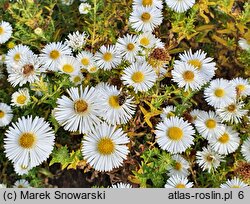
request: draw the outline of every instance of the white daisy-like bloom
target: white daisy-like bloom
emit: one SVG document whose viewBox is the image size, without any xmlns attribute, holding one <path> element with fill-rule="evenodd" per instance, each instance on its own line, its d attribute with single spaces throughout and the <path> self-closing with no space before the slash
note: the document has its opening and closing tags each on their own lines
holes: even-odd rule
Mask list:
<svg viewBox="0 0 250 204">
<path fill-rule="evenodd" d="M 248 139 L 244 141 L 241 147 L 241 152 L 245 160 L 250 163 L 250 138 L 248 138 Z"/>
<path fill-rule="evenodd" d="M 80 4 L 78 9 L 80 14 L 87 14 L 91 9 L 91 5 L 88 3 L 82 3 Z"/>
<path fill-rule="evenodd" d="M 33 54 L 26 54 L 26 56 L 22 56 L 21 60 L 19 62 L 16 66 L 9 69 L 9 73 L 8 80 L 14 88 L 16 85 L 22 86 L 27 83 L 34 83 L 34 82 L 39 80 L 40 73 L 44 71 L 41 67 L 41 63 L 37 55 Z"/>
<path fill-rule="evenodd" d="M 58 71 L 58 63 L 61 59 L 62 58 L 66 56 L 70 56 L 71 54 L 71 50 L 69 46 L 68 45 L 61 42 L 52 42 L 48 44 L 41 50 L 41 54 L 39 56 L 44 68 L 48 70 L 54 71 Z"/>
<path fill-rule="evenodd" d="M 90 132 L 85 136 L 82 145 L 82 151 L 84 159 L 97 171 L 110 171 L 114 168 L 118 168 L 118 167 L 122 166 L 123 160 L 126 159 L 127 155 L 129 152 L 128 148 L 125 144 L 129 143 L 129 139 L 126 135 L 121 128 L 117 128 L 114 126 L 109 125 L 105 123 L 96 126 L 92 128 Z"/>
<path fill-rule="evenodd" d="M 66 39 L 65 43 L 75 51 L 80 50 L 81 50 L 86 43 L 86 40 L 88 36 L 87 35 L 85 32 L 81 33 L 78 31 L 68 34 L 68 39 Z"/>
<path fill-rule="evenodd" d="M 189 182 L 187 178 L 183 176 L 174 175 L 170 177 L 167 181 L 167 182 L 164 187 L 167 188 L 192 188 L 193 186 L 193 182 Z"/>
<path fill-rule="evenodd" d="M 248 80 L 240 77 L 239 77 L 232 79 L 230 82 L 235 88 L 238 96 L 249 96 L 250 94 L 250 84 Z"/>
<path fill-rule="evenodd" d="M 135 61 L 135 57 L 136 57 L 140 49 L 139 47 L 138 40 L 138 36 L 136 35 L 132 35 L 126 34 L 128 35 L 118 38 L 116 45 L 117 50 L 118 50 L 124 59 L 127 60 L 132 63 Z"/>
<path fill-rule="evenodd" d="M 196 121 L 198 117 L 198 115 L 202 114 L 200 113 L 206 114 L 206 112 L 202 110 L 196 109 L 192 109 L 194 110 L 190 111 L 190 114 L 192 118 L 192 122 L 190 123 L 194 124 Z"/>
<path fill-rule="evenodd" d="M 90 130 L 92 130 L 94 126 L 98 124 L 101 120 L 97 117 L 100 113 L 100 108 L 98 104 L 99 97 L 96 92 L 95 88 L 91 87 L 91 88 L 87 87 L 83 90 L 81 85 L 80 88 L 75 88 L 73 87 L 67 90 L 69 97 L 64 95 L 56 101 L 58 106 L 55 109 L 55 117 L 58 122 L 63 126 L 65 130 L 72 132 L 79 131 L 79 133 L 86 133 Z"/>
<path fill-rule="evenodd" d="M 178 84 L 178 87 L 183 88 L 184 88 L 184 91 L 187 91 L 191 89 L 192 91 L 199 90 L 204 83 L 204 80 L 202 76 L 196 68 L 189 64 L 185 62 L 183 62 L 174 65 L 174 69 L 171 72 L 173 78 L 172 80 Z"/>
<path fill-rule="evenodd" d="M 4 103 L 0 103 L 0 127 L 3 127 L 8 125 L 11 121 L 13 117 L 12 111 L 10 106 Z"/>
<path fill-rule="evenodd" d="M 162 9 L 163 8 L 163 4 L 162 0 L 134 0 L 133 3 L 133 8 L 135 8 L 139 6 L 148 7 L 155 7 L 159 9 Z"/>
<path fill-rule="evenodd" d="M 148 49 L 155 48 L 164 48 L 164 43 L 159 39 L 155 37 L 155 35 L 150 32 L 145 32 L 141 34 L 140 34 L 138 38 L 138 41 L 139 45 L 145 48 L 150 48 Z"/>
<path fill-rule="evenodd" d="M 80 71 L 80 64 L 76 58 L 72 56 L 65 56 L 61 58 L 58 62 L 58 69 L 62 72 L 69 75 L 75 75 L 79 73 Z"/>
<path fill-rule="evenodd" d="M 9 50 L 5 58 L 5 63 L 7 67 L 7 71 L 9 71 L 9 69 L 17 66 L 21 59 L 26 57 L 32 55 L 33 53 L 28 46 L 20 44 L 18 45 L 17 45 L 13 48 Z"/>
<path fill-rule="evenodd" d="M 235 152 L 239 146 L 240 142 L 240 140 L 239 133 L 232 129 L 232 127 L 228 126 L 224 126 L 224 130 L 222 134 L 219 134 L 215 137 L 209 138 L 209 144 L 210 144 L 212 149 L 222 155 L 226 155 Z"/>
<path fill-rule="evenodd" d="M 7 188 L 7 185 L 6 184 L 2 184 L 1 182 L 0 186 L 0 190 L 2 188 Z"/>
<path fill-rule="evenodd" d="M 110 124 L 114 125 L 119 124 L 124 124 L 128 122 L 133 116 L 135 112 L 135 108 L 136 106 L 133 100 L 134 99 L 121 91 L 123 90 L 119 90 L 114 86 L 104 85 L 98 88 L 99 95 L 98 96 L 98 101 L 100 108 L 101 111 L 100 116 Z"/>
<path fill-rule="evenodd" d="M 204 96 L 207 103 L 215 108 L 221 108 L 229 105 L 235 101 L 236 97 L 236 91 L 234 87 L 232 86 L 228 80 L 220 78 L 219 78 L 211 81 L 209 86 L 204 90 Z"/>
<path fill-rule="evenodd" d="M 197 151 L 196 156 L 196 160 L 197 164 L 201 167 L 203 171 L 208 170 L 209 174 L 210 173 L 212 169 L 216 169 L 220 166 L 220 162 L 224 161 L 223 160 L 223 157 L 219 154 L 213 150 L 212 150 L 210 146 L 206 147 L 208 148 L 204 147 L 203 146 L 202 151 Z"/>
<path fill-rule="evenodd" d="M 27 105 L 30 101 L 30 97 L 29 90 L 27 88 L 24 88 L 20 89 L 12 94 L 11 99 L 12 104 L 11 102 L 11 104 L 12 106 L 23 107 Z"/>
<path fill-rule="evenodd" d="M 150 90 L 148 89 L 152 88 L 155 82 L 157 77 L 155 72 L 151 66 L 146 62 L 140 63 L 142 62 L 135 62 L 130 66 L 124 69 L 123 74 L 121 78 L 122 79 L 124 84 L 133 87 L 136 93 L 140 91 L 140 92 L 144 92 Z"/>
<path fill-rule="evenodd" d="M 183 118 L 179 118 L 179 117 L 174 116 L 169 118 L 168 118 L 157 124 L 155 132 L 156 136 L 156 140 L 159 145 L 162 149 L 174 154 L 183 152 L 188 148 L 194 143 L 193 141 L 194 137 L 193 136 L 195 132 L 192 126 L 188 122 L 183 120 Z"/>
<path fill-rule="evenodd" d="M 18 180 L 14 183 L 13 188 L 30 188 L 31 187 L 28 181 L 24 179 L 19 179 L 21 180 Z"/>
<path fill-rule="evenodd" d="M 20 175 L 28 174 L 28 173 L 31 168 L 30 166 L 25 166 L 20 164 L 16 164 L 15 162 L 14 167 L 14 169 L 17 174 Z"/>
<path fill-rule="evenodd" d="M 79 73 L 75 75 L 71 75 L 70 77 L 70 81 L 76 86 L 81 85 L 84 79 L 84 78 L 81 72 L 79 72 Z"/>
<path fill-rule="evenodd" d="M 151 32 L 162 23 L 163 19 L 162 11 L 161 10 L 154 7 L 149 7 L 137 6 L 139 7 L 134 7 L 134 8 L 131 14 L 130 13 L 129 22 L 131 23 L 131 27 L 135 29 L 135 30 L 139 32 L 142 31 L 144 32 L 149 31 Z"/>
<path fill-rule="evenodd" d="M 176 115 L 173 113 L 176 111 L 176 107 L 172 105 L 168 105 L 170 106 L 165 106 L 167 107 L 163 108 L 163 111 L 160 115 L 161 119 L 164 120 L 166 118 L 168 118 Z"/>
<path fill-rule="evenodd" d="M 204 51 L 200 50 L 196 51 L 193 55 L 191 48 L 189 51 L 185 51 L 184 53 L 179 55 L 180 59 L 181 60 L 175 60 L 175 65 L 179 64 L 182 62 L 180 61 L 185 62 L 191 65 L 197 69 L 202 77 L 204 78 L 204 84 L 208 82 L 214 77 L 216 68 L 216 63 L 211 61 L 213 61 L 213 58 L 209 57 L 206 57 L 207 54 Z"/>
<path fill-rule="evenodd" d="M 120 183 L 112 184 L 111 188 L 132 188 L 132 185 L 128 183 L 126 183 L 118 182 Z"/>
<path fill-rule="evenodd" d="M 234 123 L 236 124 L 241 122 L 242 117 L 248 113 L 248 110 L 242 108 L 245 106 L 245 105 L 243 101 L 238 101 L 240 102 L 235 102 L 229 105 L 222 108 L 216 109 L 216 113 L 218 114 L 221 119 L 222 122 L 227 122 Z"/>
<path fill-rule="evenodd" d="M 208 112 L 202 111 L 197 117 L 197 118 L 194 123 L 197 130 L 201 136 L 207 139 L 214 137 L 223 133 L 223 127 L 224 127 L 221 123 L 220 119 L 213 110 Z"/>
<path fill-rule="evenodd" d="M 250 50 L 250 42 L 243 38 L 240 38 L 238 42 L 239 46 L 244 50 Z"/>
<path fill-rule="evenodd" d="M 192 7 L 193 7 L 194 3 L 195 5 L 195 0 L 165 0 L 166 3 L 168 7 L 169 7 L 176 12 L 181 13 L 186 11 Z"/>
<path fill-rule="evenodd" d="M 9 22 L 1 21 L 0 26 L 0 44 L 2 44 L 8 41 L 10 38 L 12 34 L 12 28 Z"/>
<path fill-rule="evenodd" d="M 173 154 L 172 159 L 174 162 L 168 169 L 169 172 L 166 174 L 169 176 L 177 175 L 181 177 L 182 176 L 186 177 L 191 173 L 187 170 L 191 167 L 190 166 L 187 160 L 182 157 L 181 155 L 174 155 Z"/>
<path fill-rule="evenodd" d="M 48 122 L 46 122 L 43 118 L 35 117 L 34 119 L 30 116 L 24 117 L 19 118 L 17 122 L 12 124 L 6 132 L 4 140 L 4 145 L 6 156 L 15 164 L 26 166 L 34 167 L 40 164 L 47 159 L 53 150 L 55 135 L 53 131 Z"/>
<path fill-rule="evenodd" d="M 111 70 L 111 69 L 116 67 L 117 66 L 121 63 L 121 59 L 120 52 L 118 51 L 114 45 L 111 45 L 105 46 L 104 45 L 100 47 L 99 51 L 95 54 L 94 58 L 97 65 L 101 68 L 105 70 Z"/>
<path fill-rule="evenodd" d="M 79 53 L 76 57 L 76 58 L 79 62 L 81 65 L 81 67 L 87 69 L 87 67 L 91 65 L 93 62 L 94 64 L 94 56 L 91 52 L 85 51 L 83 51 Z"/>
<path fill-rule="evenodd" d="M 74 0 L 61 0 L 61 2 L 63 5 L 67 5 L 68 6 L 72 4 L 73 4 Z"/>
<path fill-rule="evenodd" d="M 221 184 L 220 187 L 221 188 L 249 188 L 249 185 L 240 180 L 239 178 L 235 177 L 234 178 L 230 180 L 229 178 L 226 182 L 226 183 Z"/>
<path fill-rule="evenodd" d="M 99 68 L 96 63 L 92 63 L 87 67 L 87 71 L 90 73 L 96 73 L 99 69 Z"/>
</svg>

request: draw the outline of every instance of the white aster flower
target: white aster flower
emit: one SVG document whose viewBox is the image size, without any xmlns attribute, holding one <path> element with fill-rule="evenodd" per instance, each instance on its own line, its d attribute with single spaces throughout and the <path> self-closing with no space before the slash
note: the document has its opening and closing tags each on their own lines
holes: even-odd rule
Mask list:
<svg viewBox="0 0 250 204">
<path fill-rule="evenodd" d="M 204 90 L 204 96 L 207 103 L 215 108 L 221 108 L 229 105 L 235 101 L 236 97 L 236 91 L 233 86 L 228 82 L 230 81 L 220 78 L 219 78 L 211 81 L 210 85 Z"/>
<path fill-rule="evenodd" d="M 13 66 L 15 68 L 22 58 L 24 58 L 33 54 L 33 53 L 29 48 L 29 47 L 25 45 L 20 44 L 18 45 L 17 45 L 13 48 L 9 50 L 6 56 L 5 60 L 4 64 L 5 63 L 7 67 L 7 71 L 9 71 L 10 67 L 12 70 Z"/>
<path fill-rule="evenodd" d="M 164 187 L 167 188 L 192 188 L 193 186 L 193 182 L 189 182 L 187 178 L 183 176 L 174 175 L 170 177 L 167 181 L 167 182 Z"/>
<path fill-rule="evenodd" d="M 239 133 L 238 133 L 232 129 L 233 128 L 229 126 L 225 126 L 223 129 L 225 130 L 220 134 L 219 134 L 215 137 L 210 138 L 209 140 L 209 144 L 210 144 L 212 149 L 222 155 L 226 155 L 235 152 L 239 146 L 240 142 L 240 140 Z"/>
<path fill-rule="evenodd" d="M 12 112 L 11 107 L 4 103 L 0 103 L 0 127 L 3 127 L 8 125 L 11 121 L 13 117 L 13 116 Z"/>
<path fill-rule="evenodd" d="M 164 43 L 159 39 L 155 37 L 155 35 L 150 32 L 145 32 L 141 34 L 140 34 L 138 38 L 138 42 L 140 46 L 147 48 L 164 48 Z"/>
<path fill-rule="evenodd" d="M 0 44 L 2 44 L 8 41 L 10 38 L 12 34 L 12 28 L 9 22 L 1 21 L 0 24 Z"/>
<path fill-rule="evenodd" d="M 212 79 L 215 74 L 216 66 L 215 68 L 216 64 L 215 62 L 212 62 L 213 58 L 207 57 L 205 56 L 207 55 L 204 51 L 200 50 L 196 51 L 193 55 L 191 48 L 189 51 L 185 51 L 184 53 L 179 55 L 180 59 L 181 60 L 175 60 L 175 65 L 182 63 L 180 62 L 185 62 L 191 65 L 197 69 L 202 77 L 204 78 L 204 84 L 208 82 Z"/>
<path fill-rule="evenodd" d="M 235 102 L 229 105 L 222 108 L 216 109 L 216 113 L 218 114 L 221 119 L 222 122 L 228 122 L 237 124 L 237 123 L 241 122 L 242 117 L 247 114 L 248 110 L 243 109 L 243 108 L 245 105 L 243 101 L 239 101 L 241 102 Z"/>
<path fill-rule="evenodd" d="M 20 165 L 22 164 L 17 164 L 15 163 L 14 165 L 14 169 L 17 174 L 20 175 L 28 174 L 28 173 L 31 168 L 30 166 Z"/>
<path fill-rule="evenodd" d="M 30 97 L 29 90 L 27 88 L 23 88 L 21 89 L 20 89 L 12 94 L 11 101 L 12 103 L 11 104 L 12 106 L 23 107 L 27 105 L 30 101 Z"/>
<path fill-rule="evenodd" d="M 195 0 L 165 0 L 166 3 L 168 7 L 169 7 L 173 10 L 179 13 L 185 12 L 186 11 L 192 7 L 193 7 L 194 3 L 195 5 Z"/>
<path fill-rule="evenodd" d="M 176 115 L 173 113 L 176 111 L 176 107 L 172 105 L 168 105 L 170 106 L 165 106 L 167 107 L 163 108 L 163 111 L 160 115 L 161 119 L 163 120 L 167 118 L 169 118 Z"/>
<path fill-rule="evenodd" d="M 94 57 L 92 53 L 87 51 L 83 51 L 79 53 L 76 57 L 80 64 L 81 64 L 82 68 L 88 69 L 87 68 L 89 65 L 90 67 L 90 64 L 94 63 L 94 61 L 93 57 Z"/>
<path fill-rule="evenodd" d="M 202 76 L 198 70 L 196 68 L 189 64 L 185 62 L 183 62 L 174 65 L 174 69 L 171 72 L 173 78 L 172 80 L 177 83 L 180 88 L 184 88 L 184 91 L 187 91 L 191 89 L 193 91 L 200 89 L 203 84 L 204 84 L 204 80 Z"/>
<path fill-rule="evenodd" d="M 49 125 L 43 118 L 35 117 L 34 119 L 29 115 L 26 119 L 23 115 L 23 117 L 18 119 L 18 122 L 12 124 L 6 132 L 4 140 L 4 145 L 6 156 L 15 164 L 26 166 L 34 167 L 40 164 L 48 158 L 53 149 L 54 143 L 55 135 L 52 129 Z"/>
<path fill-rule="evenodd" d="M 202 111 L 197 117 L 196 121 L 195 122 L 195 126 L 197 130 L 200 134 L 203 137 L 207 139 L 218 135 L 223 133 L 223 126 L 219 118 L 214 111 L 210 111 L 208 112 Z"/>
<path fill-rule="evenodd" d="M 221 188 L 249 188 L 249 185 L 240 180 L 239 178 L 235 177 L 234 178 L 230 180 L 229 178 L 226 182 L 226 183 L 221 184 L 220 187 Z"/>
<path fill-rule="evenodd" d="M 248 138 L 248 139 L 244 141 L 241 147 L 241 152 L 244 157 L 245 160 L 250 163 L 250 138 Z"/>
<path fill-rule="evenodd" d="M 88 36 L 87 35 L 85 32 L 81 33 L 78 31 L 68 34 L 68 39 L 66 39 L 65 43 L 75 51 L 80 50 L 81 50 L 86 43 L 86 40 Z"/>
<path fill-rule="evenodd" d="M 81 3 L 79 6 L 79 13 L 82 14 L 87 14 L 91 9 L 91 5 L 88 3 Z"/>
<path fill-rule="evenodd" d="M 2 184 L 1 182 L 0 187 L 0 189 L 5 188 L 7 188 L 7 185 L 6 184 Z"/>
<path fill-rule="evenodd" d="M 17 180 L 14 184 L 13 188 L 30 188 L 31 187 L 28 181 L 24 179 L 19 179 L 21 180 Z"/>
<path fill-rule="evenodd" d="M 243 38 L 240 38 L 238 42 L 239 46 L 244 50 L 248 50 L 249 52 L 250 48 L 250 42 Z"/>
<path fill-rule="evenodd" d="M 135 58 L 139 51 L 140 50 L 138 42 L 138 36 L 134 35 L 130 35 L 128 34 L 125 36 L 121 37 L 117 40 L 116 47 L 117 49 L 125 60 L 127 60 L 132 63 L 133 62 L 135 61 Z"/>
<path fill-rule="evenodd" d="M 123 74 L 121 78 L 122 79 L 124 84 L 133 87 L 136 93 L 139 91 L 143 92 L 147 91 L 151 88 L 152 88 L 156 80 L 156 76 L 155 72 L 151 66 L 145 62 L 141 63 L 139 62 L 135 62 L 130 66 L 126 68 L 125 69 Z"/>
<path fill-rule="evenodd" d="M 192 122 L 190 123 L 194 124 L 195 123 L 197 119 L 200 114 L 206 114 L 206 112 L 202 110 L 196 109 L 192 109 L 194 110 L 190 111 L 190 114 L 192 118 L 191 119 Z"/>
<path fill-rule="evenodd" d="M 181 177 L 182 176 L 186 177 L 191 173 L 187 170 L 191 167 L 190 166 L 187 160 L 185 159 L 180 155 L 173 155 L 172 158 L 173 162 L 174 161 L 173 165 L 172 165 L 168 168 L 168 172 L 169 171 L 167 175 L 170 176 L 177 175 Z"/>
<path fill-rule="evenodd" d="M 84 79 L 84 78 L 81 72 L 79 72 L 79 73 L 75 75 L 71 75 L 70 77 L 70 81 L 76 86 L 81 85 Z"/>
<path fill-rule="evenodd" d="M 101 46 L 98 52 L 94 56 L 96 64 L 101 68 L 105 70 L 111 70 L 111 69 L 116 67 L 117 66 L 121 63 L 121 58 L 120 53 L 116 48 L 114 45 L 110 45 L 106 46 L 102 45 L 104 46 Z"/>
<path fill-rule="evenodd" d="M 212 150 L 210 146 L 206 147 L 208 148 L 204 147 L 203 146 L 202 151 L 197 151 L 196 156 L 196 161 L 200 167 L 201 167 L 203 171 L 208 170 L 209 174 L 210 173 L 212 169 L 216 169 L 220 166 L 220 162 L 223 161 L 223 157 L 219 154 L 213 150 Z"/>
<path fill-rule="evenodd" d="M 103 124 L 98 125 L 91 129 L 91 130 L 84 138 L 82 145 L 82 151 L 84 159 L 97 171 L 111 171 L 113 168 L 117 168 L 121 166 L 124 159 L 126 159 L 127 155 L 129 151 L 126 145 L 129 141 L 129 139 L 126 135 L 121 128 L 117 128 L 114 126 L 107 125 L 106 123 L 101 123 Z"/>
<path fill-rule="evenodd" d="M 58 62 L 59 62 L 61 58 L 71 55 L 71 50 L 69 46 L 61 42 L 53 42 L 48 44 L 41 50 L 41 54 L 39 56 L 44 68 L 48 70 L 54 71 L 58 71 Z"/>
<path fill-rule="evenodd" d="M 87 87 L 83 90 L 81 86 L 79 88 L 71 88 L 67 90 L 69 97 L 64 95 L 56 101 L 58 105 L 55 109 L 55 117 L 58 122 L 63 126 L 65 130 L 72 132 L 79 131 L 79 133 L 86 133 L 99 123 L 99 118 L 97 117 L 100 113 L 99 106 L 97 102 L 99 99 L 95 88 L 91 87 L 91 88 Z"/>
<path fill-rule="evenodd" d="M 131 23 L 131 27 L 135 29 L 137 31 L 141 31 L 145 32 L 148 31 L 152 32 L 154 29 L 160 25 L 161 25 L 163 19 L 162 12 L 161 10 L 156 8 L 157 7 L 149 7 L 137 6 L 139 7 L 134 7 L 134 8 L 131 14 L 130 13 L 129 22 Z"/>
<path fill-rule="evenodd" d="M 114 86 L 104 85 L 98 88 L 99 95 L 98 96 L 100 110 L 102 110 L 100 115 L 110 124 L 114 125 L 117 124 L 124 124 L 128 122 L 133 116 L 135 112 L 135 108 L 136 106 L 133 100 L 134 99 L 121 91 L 123 90 L 119 90 Z"/>
<path fill-rule="evenodd" d="M 169 118 L 168 118 L 157 124 L 155 132 L 156 136 L 156 140 L 159 145 L 162 149 L 174 154 L 177 153 L 181 153 L 183 152 L 193 144 L 193 136 L 195 132 L 192 126 L 188 122 L 183 120 L 183 118 L 179 118 L 179 117 L 174 116 Z"/>
<path fill-rule="evenodd" d="M 87 71 L 90 73 L 96 73 L 99 69 L 99 67 L 95 64 L 97 63 L 92 63 L 87 67 Z"/>
<path fill-rule="evenodd" d="M 134 0 L 133 3 L 133 8 L 135 8 L 139 6 L 148 7 L 155 7 L 159 9 L 162 9 L 163 8 L 163 4 L 162 0 Z"/>
<path fill-rule="evenodd" d="M 80 64 L 76 58 L 72 56 L 65 56 L 61 58 L 58 62 L 58 69 L 62 72 L 66 74 L 73 75 L 75 75 L 79 73 L 80 71 Z"/>
<path fill-rule="evenodd" d="M 239 77 L 232 79 L 230 82 L 236 90 L 238 96 L 249 96 L 250 94 L 250 84 L 248 80 L 240 77 Z"/>
<path fill-rule="evenodd" d="M 15 67 L 13 67 L 8 70 L 9 73 L 8 80 L 14 88 L 16 85 L 22 86 L 27 83 L 32 83 L 39 80 L 39 77 L 41 73 L 43 70 L 41 67 L 41 63 L 37 55 L 33 54 L 29 54 L 25 53 L 27 54 L 21 58 L 21 59 Z"/>
<path fill-rule="evenodd" d="M 113 188 L 132 188 L 132 185 L 127 183 L 123 183 L 122 182 L 114 184 L 110 187 Z"/>
</svg>

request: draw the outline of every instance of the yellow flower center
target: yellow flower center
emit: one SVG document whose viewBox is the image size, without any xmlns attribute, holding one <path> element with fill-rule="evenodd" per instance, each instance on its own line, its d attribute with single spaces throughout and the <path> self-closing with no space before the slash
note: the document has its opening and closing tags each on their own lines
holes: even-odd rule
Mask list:
<svg viewBox="0 0 250 204">
<path fill-rule="evenodd" d="M 3 118 L 5 115 L 5 111 L 4 113 L 1 109 L 0 112 L 0 118 Z"/>
<path fill-rule="evenodd" d="M 246 88 L 246 86 L 242 84 L 239 84 L 239 86 L 238 84 L 236 88 L 239 93 L 243 92 Z"/>
<path fill-rule="evenodd" d="M 142 39 L 141 37 L 140 44 L 144 46 L 150 45 L 149 44 L 150 42 L 148 38 L 144 37 Z"/>
<path fill-rule="evenodd" d="M 25 76 L 28 76 L 32 74 L 33 72 L 34 74 L 34 66 L 31 64 L 27 64 L 23 66 L 23 71 L 22 71 Z"/>
<path fill-rule="evenodd" d="M 193 60 L 189 60 L 188 63 L 198 69 L 201 69 L 202 65 L 201 61 L 198 59 L 191 59 Z"/>
<path fill-rule="evenodd" d="M 178 162 L 177 163 L 176 161 L 175 166 L 174 168 L 178 171 L 182 169 L 182 164 Z"/>
<path fill-rule="evenodd" d="M 110 52 L 107 52 L 103 54 L 103 59 L 108 62 L 112 60 L 113 56 Z"/>
<path fill-rule="evenodd" d="M 183 79 L 188 82 L 192 82 L 194 79 L 194 73 L 191 71 L 185 71 L 183 74 Z"/>
<path fill-rule="evenodd" d="M 146 12 L 144 12 L 141 16 L 141 20 L 144 22 L 148 22 L 149 21 L 151 17 L 150 13 Z"/>
<path fill-rule="evenodd" d="M 119 108 L 120 107 L 119 103 L 119 99 L 118 101 L 119 97 L 115 95 L 112 96 L 110 96 L 109 99 L 109 105 L 113 108 Z"/>
<path fill-rule="evenodd" d="M 131 78 L 135 83 L 139 83 L 143 82 L 145 77 L 143 73 L 140 71 L 138 71 L 134 73 L 133 74 Z"/>
<path fill-rule="evenodd" d="M 19 184 L 17 188 L 24 188 L 24 186 L 20 184 Z"/>
<path fill-rule="evenodd" d="M 234 104 L 232 104 L 228 106 L 227 109 L 229 112 L 235 112 L 236 108 L 236 105 Z"/>
<path fill-rule="evenodd" d="M 0 35 L 4 34 L 4 31 L 3 27 L 0 27 Z"/>
<path fill-rule="evenodd" d="M 206 160 L 210 163 L 214 160 L 213 156 L 209 155 L 207 155 Z"/>
<path fill-rule="evenodd" d="M 74 71 L 74 67 L 73 66 L 69 64 L 65 64 L 64 66 L 63 64 L 62 70 L 66 73 L 72 73 Z"/>
<path fill-rule="evenodd" d="M 88 106 L 87 102 L 81 99 L 77 101 L 76 101 L 74 105 L 74 110 L 75 108 L 76 113 L 83 113 L 87 111 L 88 107 Z"/>
<path fill-rule="evenodd" d="M 75 82 L 73 83 L 77 83 L 81 81 L 81 77 L 79 76 L 75 76 L 73 81 Z"/>
<path fill-rule="evenodd" d="M 180 183 L 176 185 L 175 188 L 186 188 L 186 186 L 184 184 Z"/>
<path fill-rule="evenodd" d="M 127 46 L 128 51 L 133 51 L 135 47 L 136 46 L 132 43 L 128 43 Z"/>
<path fill-rule="evenodd" d="M 17 53 L 14 55 L 14 59 L 17 63 L 19 61 L 21 57 L 20 53 Z"/>
<path fill-rule="evenodd" d="M 181 129 L 178 127 L 171 127 L 168 129 L 167 136 L 172 140 L 177 141 L 181 140 L 183 136 L 183 132 L 182 129 Z"/>
<path fill-rule="evenodd" d="M 52 50 L 50 53 L 50 58 L 53 58 L 51 59 L 56 60 L 60 55 L 59 51 L 57 50 Z"/>
<path fill-rule="evenodd" d="M 212 119 L 208 119 L 206 122 L 206 124 L 207 128 L 211 129 L 215 128 L 217 123 L 216 122 L 216 121 Z"/>
<path fill-rule="evenodd" d="M 81 65 L 88 66 L 89 64 L 89 59 L 87 58 L 82 58 L 81 63 L 83 64 Z"/>
<path fill-rule="evenodd" d="M 90 68 L 89 71 L 89 72 L 93 73 L 97 71 L 97 67 L 95 66 L 94 66 Z"/>
<path fill-rule="evenodd" d="M 142 4 L 144 7 L 148 6 L 152 6 L 153 2 L 153 0 L 142 0 Z"/>
<path fill-rule="evenodd" d="M 24 170 L 26 170 L 28 167 L 29 166 L 21 165 L 20 164 L 20 168 Z"/>
<path fill-rule="evenodd" d="M 223 97 L 225 95 L 225 91 L 223 89 L 219 88 L 217 89 L 216 89 L 214 93 L 215 95 L 215 96 L 219 97 Z"/>
<path fill-rule="evenodd" d="M 219 137 L 218 141 L 223 144 L 224 144 L 228 143 L 229 139 L 230 139 L 228 134 L 226 133 L 225 133 Z"/>
<path fill-rule="evenodd" d="M 235 185 L 231 186 L 231 188 L 240 188 L 240 186 L 238 185 Z"/>
<path fill-rule="evenodd" d="M 21 95 L 18 96 L 16 100 L 18 104 L 24 104 L 26 101 L 27 97 L 26 96 L 21 94 Z"/>
<path fill-rule="evenodd" d="M 100 140 L 97 145 L 98 152 L 103 155 L 109 155 L 113 153 L 115 149 L 115 145 L 113 141 L 109 138 L 104 138 L 100 139 Z"/>
<path fill-rule="evenodd" d="M 33 147 L 35 145 L 36 137 L 33 133 L 25 132 L 27 133 L 22 133 L 22 134 L 19 139 L 19 143 L 22 148 L 29 149 Z"/>
<path fill-rule="evenodd" d="M 11 41 L 7 43 L 7 47 L 10 49 L 14 48 L 15 44 L 15 43 Z"/>
</svg>

